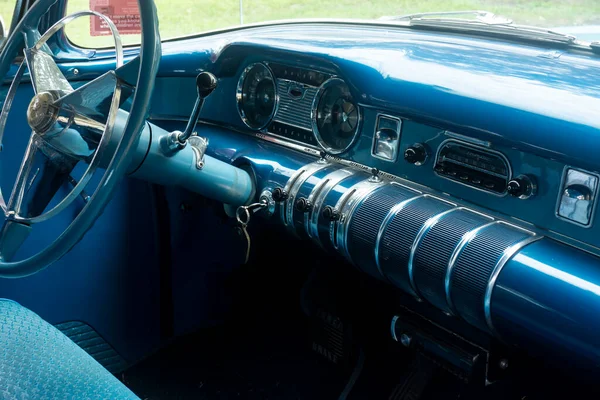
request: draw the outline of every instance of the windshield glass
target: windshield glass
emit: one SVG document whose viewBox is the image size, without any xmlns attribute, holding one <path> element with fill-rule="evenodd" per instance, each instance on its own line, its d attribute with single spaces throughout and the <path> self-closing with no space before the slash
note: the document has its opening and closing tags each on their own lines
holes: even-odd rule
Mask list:
<svg viewBox="0 0 600 400">
<path fill-rule="evenodd" d="M 514 23 L 557 29 L 562 32 L 573 34 L 583 40 L 600 40 L 600 0 L 339 0 L 328 2 L 321 0 L 155 0 L 159 17 L 161 38 L 166 39 L 195 34 L 217 29 L 261 22 L 285 19 L 320 18 L 373 19 L 417 13 L 474 10 L 484 10 L 513 19 Z M 67 14 L 86 9 L 93 9 L 104 13 L 116 20 L 128 21 L 118 26 L 125 44 L 138 44 L 140 38 L 130 26 L 135 25 L 135 16 L 136 0 L 68 0 Z M 67 25 L 67 35 L 72 42 L 81 47 L 106 47 L 112 45 L 112 39 L 93 29 L 94 24 L 86 17 Z"/>
</svg>

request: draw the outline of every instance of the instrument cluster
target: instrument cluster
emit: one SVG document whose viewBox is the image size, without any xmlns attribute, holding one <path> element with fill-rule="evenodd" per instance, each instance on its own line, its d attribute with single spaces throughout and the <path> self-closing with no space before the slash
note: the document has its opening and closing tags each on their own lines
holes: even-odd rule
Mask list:
<svg viewBox="0 0 600 400">
<path fill-rule="evenodd" d="M 319 149 L 331 154 L 340 154 L 349 150 L 360 136 L 361 110 L 353 98 L 350 89 L 344 80 L 331 74 L 278 64 L 261 62 L 252 64 L 246 67 L 240 76 L 237 87 L 236 99 L 240 116 L 245 125 L 255 131 L 260 131 Z"/>
</svg>

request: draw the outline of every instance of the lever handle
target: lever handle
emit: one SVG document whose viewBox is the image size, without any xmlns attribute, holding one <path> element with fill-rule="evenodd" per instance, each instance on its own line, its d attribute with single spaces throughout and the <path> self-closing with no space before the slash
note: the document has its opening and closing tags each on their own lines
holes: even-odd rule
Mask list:
<svg viewBox="0 0 600 400">
<path fill-rule="evenodd" d="M 177 139 L 182 145 L 186 142 L 192 134 L 193 130 L 197 123 L 205 98 L 212 93 L 217 86 L 218 80 L 212 73 L 204 71 L 199 74 L 196 78 L 196 82 L 198 97 L 195 103 L 189 120 L 184 132 L 178 135 Z"/>
</svg>

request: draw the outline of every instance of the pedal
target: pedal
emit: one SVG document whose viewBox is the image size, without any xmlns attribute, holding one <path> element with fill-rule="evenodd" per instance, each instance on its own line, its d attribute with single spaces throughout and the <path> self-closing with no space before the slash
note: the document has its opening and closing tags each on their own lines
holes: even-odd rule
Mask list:
<svg viewBox="0 0 600 400">
<path fill-rule="evenodd" d="M 352 331 L 351 326 L 344 321 L 338 316 L 322 307 L 317 307 L 315 314 L 311 318 L 312 322 L 311 347 L 314 352 L 328 361 L 340 367 L 349 367 L 351 363 L 352 345 Z"/>
</svg>

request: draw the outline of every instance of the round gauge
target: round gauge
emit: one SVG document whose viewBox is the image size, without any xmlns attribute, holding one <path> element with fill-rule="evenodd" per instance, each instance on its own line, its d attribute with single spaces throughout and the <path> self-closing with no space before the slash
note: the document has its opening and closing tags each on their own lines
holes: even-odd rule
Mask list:
<svg viewBox="0 0 600 400">
<path fill-rule="evenodd" d="M 270 122 L 275 112 L 276 106 L 276 88 L 273 76 L 269 68 L 265 64 L 257 63 L 248 66 L 243 72 L 238 83 L 236 96 L 238 105 L 238 110 L 242 119 L 247 126 L 253 129 L 262 129 Z"/>
<path fill-rule="evenodd" d="M 336 78 L 332 78 L 323 83 L 318 92 L 313 104 L 312 118 L 313 128 L 317 141 L 325 151 L 334 154 L 339 154 L 349 149 L 358 136 L 360 121 L 360 110 L 353 100 L 348 87 L 343 80 Z"/>
</svg>

